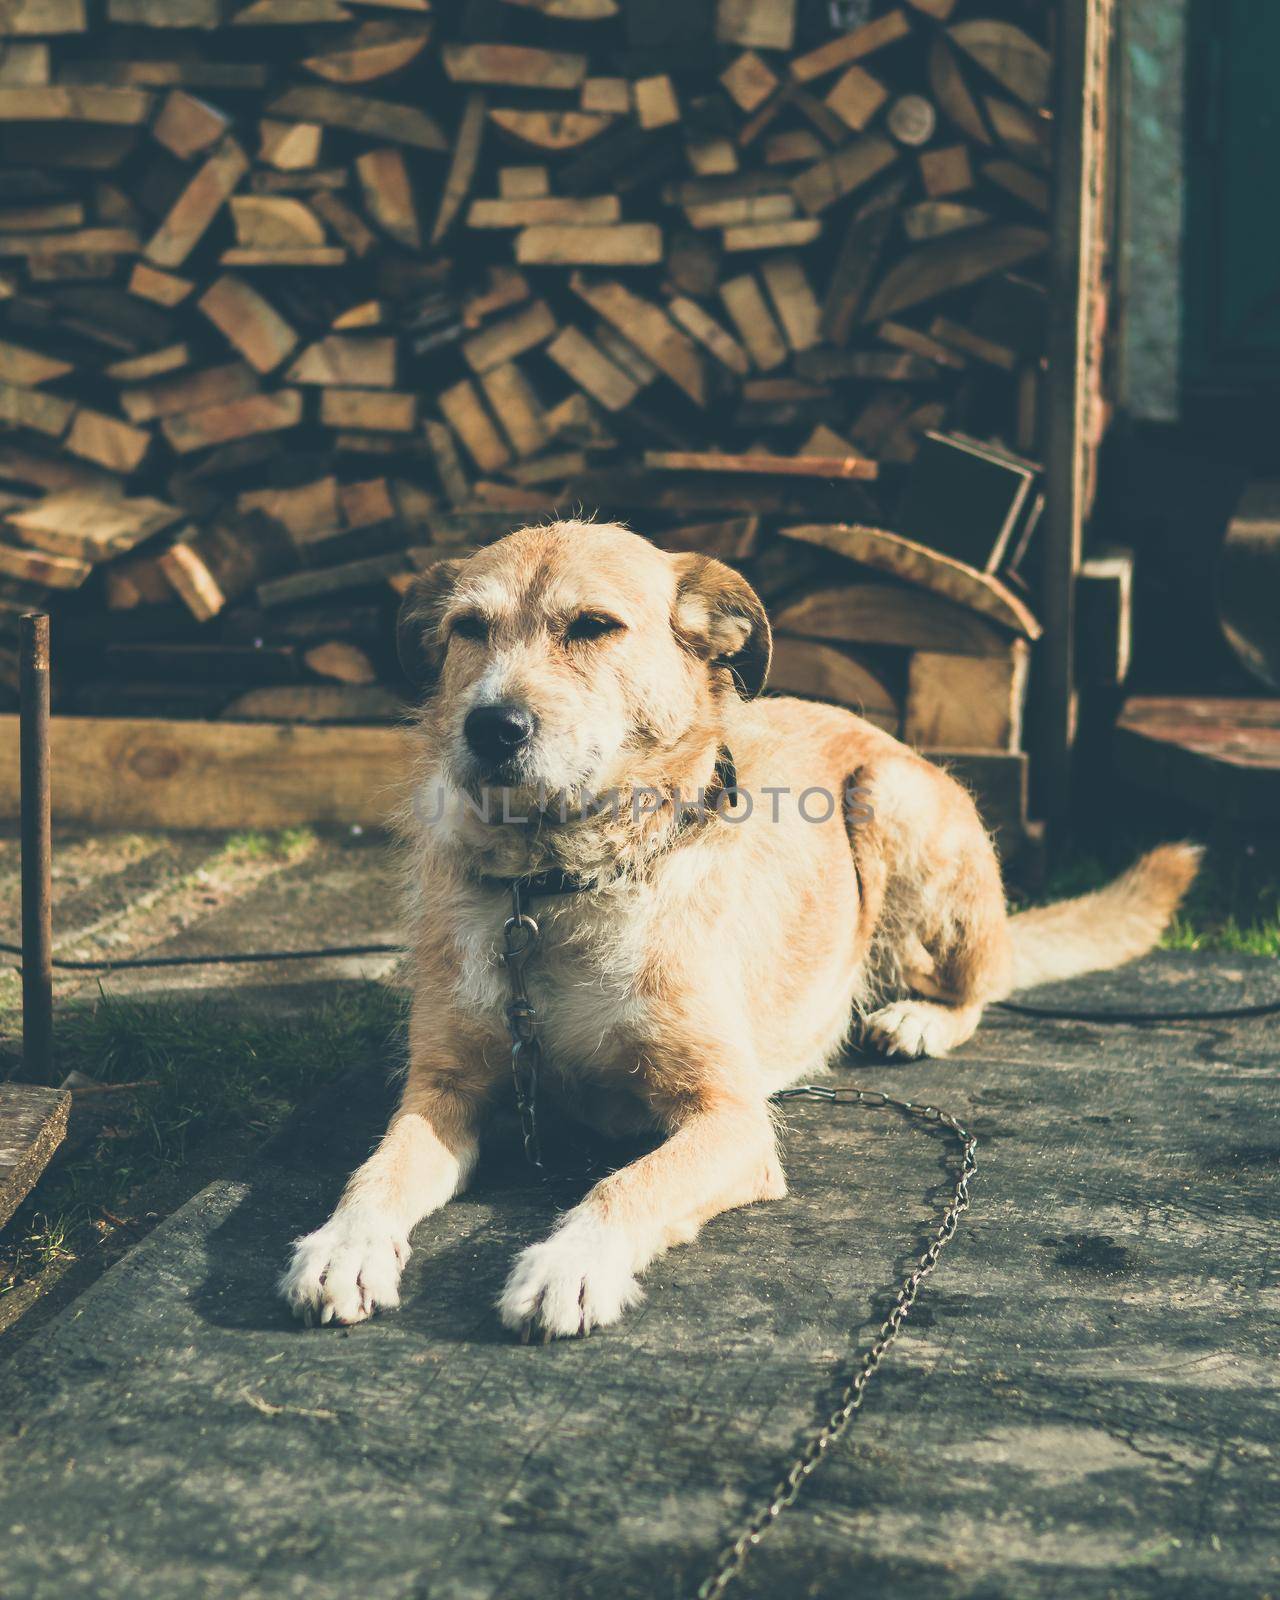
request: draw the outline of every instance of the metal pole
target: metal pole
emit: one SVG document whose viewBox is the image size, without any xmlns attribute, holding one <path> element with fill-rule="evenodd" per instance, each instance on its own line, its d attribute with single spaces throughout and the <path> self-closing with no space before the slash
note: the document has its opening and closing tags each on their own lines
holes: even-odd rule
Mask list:
<svg viewBox="0 0 1280 1600">
<path fill-rule="evenodd" d="M 53 1068 L 51 865 L 50 700 L 50 628 L 48 614 L 28 613 L 20 617 L 20 718 L 23 1029 L 24 1066 L 36 1081 L 51 1082 Z"/>
</svg>

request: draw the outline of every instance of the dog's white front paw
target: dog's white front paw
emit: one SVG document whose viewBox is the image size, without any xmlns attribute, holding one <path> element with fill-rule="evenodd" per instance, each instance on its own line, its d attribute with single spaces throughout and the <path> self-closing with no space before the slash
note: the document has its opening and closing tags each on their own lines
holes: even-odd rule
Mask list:
<svg viewBox="0 0 1280 1600">
<path fill-rule="evenodd" d="M 594 1327 L 610 1325 L 643 1296 L 634 1274 L 634 1251 L 623 1233 L 588 1216 L 570 1214 L 548 1239 L 523 1251 L 517 1258 L 498 1303 L 502 1322 L 509 1328 L 521 1330 L 527 1340 L 535 1329 L 545 1338 L 584 1335 Z"/>
<path fill-rule="evenodd" d="M 929 1003 L 906 1000 L 893 1003 L 871 1014 L 863 1025 L 862 1042 L 867 1048 L 886 1056 L 910 1059 L 944 1055 L 952 1042 L 948 1019 Z"/>
<path fill-rule="evenodd" d="M 407 1241 L 384 1215 L 354 1208 L 336 1213 L 325 1226 L 295 1241 L 291 1261 L 279 1283 L 280 1291 L 294 1313 L 310 1325 L 315 1322 L 350 1324 L 365 1320 L 377 1309 L 393 1308 L 399 1304 L 398 1281 L 411 1252 Z"/>
</svg>

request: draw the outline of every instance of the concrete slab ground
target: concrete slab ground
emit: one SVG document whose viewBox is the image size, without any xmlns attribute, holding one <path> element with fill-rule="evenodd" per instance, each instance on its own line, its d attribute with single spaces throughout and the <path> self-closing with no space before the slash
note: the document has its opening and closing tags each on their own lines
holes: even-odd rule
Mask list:
<svg viewBox="0 0 1280 1600">
<path fill-rule="evenodd" d="M 400 1312 L 348 1331 L 290 1325 L 272 1292 L 289 1237 L 321 1218 L 386 1113 L 386 1088 L 378 1068 L 350 1077 L 253 1164 L 209 1185 L 0 1368 L 0 1591 L 8 1600 L 305 1596 L 307 1600 L 524 1600 L 691 1596 L 723 1543 L 826 1411 L 942 1205 L 951 1182 L 948 1145 L 882 1111 L 787 1108 L 788 1201 L 724 1216 L 649 1273 L 647 1301 L 623 1324 L 583 1342 L 521 1347 L 501 1329 L 491 1306 L 513 1253 L 550 1226 L 566 1195 L 528 1182 L 510 1140 L 496 1140 L 470 1194 L 416 1231 Z M 951 1107 L 981 1139 L 974 1206 L 854 1426 L 738 1580 L 738 1595 L 880 1600 L 1250 1596 L 1274 1593 L 1280 1537 L 1276 1152 L 1280 1147 L 1280 1026 L 1272 1019 L 1133 1026 L 1037 1021 L 999 1013 L 953 1061 L 905 1066 L 859 1061 L 849 1077 Z M 1165 955 L 1068 991 L 1082 1007 L 1220 1005 L 1280 998 L 1276 962 Z"/>
</svg>

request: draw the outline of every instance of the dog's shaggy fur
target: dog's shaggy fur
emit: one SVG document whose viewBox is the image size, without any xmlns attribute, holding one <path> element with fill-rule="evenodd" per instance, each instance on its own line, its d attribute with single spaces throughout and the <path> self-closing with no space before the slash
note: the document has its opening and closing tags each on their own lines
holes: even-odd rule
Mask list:
<svg viewBox="0 0 1280 1600">
<path fill-rule="evenodd" d="M 1179 844 L 1155 850 L 1105 891 L 1010 918 L 994 853 L 968 794 L 944 772 L 848 711 L 786 698 L 761 699 L 772 645 L 761 601 L 739 574 L 706 557 L 668 554 L 617 526 L 567 522 L 519 531 L 463 562 L 443 562 L 421 576 L 401 611 L 401 653 L 424 685 L 413 796 L 404 824 L 414 989 L 408 1070 L 400 1105 L 379 1148 L 353 1176 L 331 1221 L 297 1243 L 281 1289 L 307 1321 L 353 1323 L 394 1304 L 413 1226 L 467 1183 L 486 1106 L 509 1090 L 508 991 L 496 944 L 511 901 L 500 881 L 559 867 L 590 887 L 535 902 L 543 940 L 527 974 L 549 1063 L 547 1091 L 611 1134 L 647 1127 L 666 1136 L 651 1152 L 607 1177 L 516 1261 L 498 1307 L 506 1325 L 568 1336 L 614 1321 L 638 1296 L 644 1266 L 723 1209 L 785 1195 L 768 1096 L 826 1069 L 858 1023 L 863 1044 L 893 1057 L 939 1056 L 970 1038 L 986 1005 L 1022 985 L 1118 964 L 1151 948 L 1195 873 L 1198 851 Z M 513 703 L 536 719 L 536 732 L 497 773 L 483 769 L 463 732 L 469 711 Z M 720 815 L 682 816 L 673 800 L 711 786 L 720 751 L 732 752 L 742 795 Z M 586 797 L 610 793 L 622 803 L 574 817 Z M 511 821 L 478 810 L 501 789 Z M 628 796 L 654 791 L 667 802 L 627 805 Z"/>
</svg>

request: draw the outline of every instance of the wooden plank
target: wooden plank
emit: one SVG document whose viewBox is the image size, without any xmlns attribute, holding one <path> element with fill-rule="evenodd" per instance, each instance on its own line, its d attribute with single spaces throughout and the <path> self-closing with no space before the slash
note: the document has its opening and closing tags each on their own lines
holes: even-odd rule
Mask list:
<svg viewBox="0 0 1280 1600">
<path fill-rule="evenodd" d="M 122 407 L 131 421 L 139 425 L 178 412 L 195 410 L 241 398 L 257 391 L 258 385 L 254 372 L 240 361 L 160 380 L 122 390 L 120 397 Z"/>
<path fill-rule="evenodd" d="M 452 158 L 441 196 L 430 239 L 432 245 L 438 245 L 447 234 L 471 189 L 482 148 L 488 102 L 482 91 L 474 90 L 467 95 L 456 133 Z"/>
<path fill-rule="evenodd" d="M 1250 821 L 1271 825 L 1280 810 L 1280 700 L 1272 698 L 1246 700 L 1215 697 L 1140 697 L 1127 700 L 1116 722 L 1112 746 L 1118 771 L 1123 777 L 1167 799 L 1173 796 L 1228 824 Z"/>
<path fill-rule="evenodd" d="M 270 304 L 246 281 L 225 273 L 211 285 L 198 302 L 199 308 L 257 372 L 264 373 L 272 371 L 291 355 L 298 343 L 298 334 Z"/>
<path fill-rule="evenodd" d="M 965 608 L 935 595 L 883 584 L 865 583 L 815 591 L 779 609 L 773 619 L 775 633 L 855 645 L 889 645 L 914 649 L 933 649 L 964 656 L 997 656 L 1007 651 L 1008 635 Z"/>
<path fill-rule="evenodd" d="M 1049 246 L 1049 235 L 1040 229 L 1010 224 L 972 230 L 934 240 L 912 252 L 892 267 L 880 282 L 863 311 L 862 320 L 868 322 L 882 321 L 909 307 L 967 285 L 1042 254 Z"/>
<path fill-rule="evenodd" d="M 168 308 L 175 306 L 188 296 L 195 286 L 194 281 L 160 271 L 143 262 L 138 262 L 133 267 L 129 282 L 129 292 L 139 297 Z"/>
<path fill-rule="evenodd" d="M 239 696 L 219 713 L 219 722 L 310 724 L 391 724 L 400 722 L 405 709 L 403 700 L 391 690 L 377 684 L 308 684 L 304 685 L 270 685 L 252 689 Z"/>
<path fill-rule="evenodd" d="M 797 0 L 716 0 L 715 35 L 717 43 L 788 51 L 792 48 L 795 34 Z"/>
<path fill-rule="evenodd" d="M 520 368 L 513 363 L 506 363 L 489 370 L 481 376 L 480 382 L 492 411 L 520 457 L 533 455 L 546 446 L 550 438 L 543 409 L 535 391 Z"/>
<path fill-rule="evenodd" d="M 24 1083 L 0 1083 L 0 1229 L 10 1220 L 19 1205 L 33 1189 L 65 1135 L 72 1095 L 64 1090 Z"/>
<path fill-rule="evenodd" d="M 552 224 L 573 225 L 598 225 L 618 222 L 621 217 L 621 203 L 616 195 L 574 197 L 542 195 L 522 198 L 476 199 L 468 209 L 467 227 L 477 229 L 508 229 Z"/>
<path fill-rule="evenodd" d="M 902 536 L 860 524 L 811 524 L 780 527 L 781 536 L 813 544 L 952 601 L 1034 642 L 1042 634 L 1040 623 L 1024 602 L 997 578 L 941 554 Z"/>
<path fill-rule="evenodd" d="M 879 260 L 893 227 L 897 203 L 906 188 L 906 178 L 900 175 L 887 181 L 870 202 L 854 213 L 848 222 L 823 305 L 821 330 L 824 338 L 841 347 L 848 342 L 857 315 L 879 265 Z"/>
<path fill-rule="evenodd" d="M 70 256 L 88 257 L 93 256 L 110 257 L 135 254 L 140 248 L 140 241 L 134 229 L 127 227 L 107 227 L 103 228 L 88 228 L 58 233 L 0 233 L 0 256 L 20 255 L 43 258 L 47 262 L 57 257 Z"/>
<path fill-rule="evenodd" d="M 786 341 L 769 311 L 757 280 L 749 273 L 724 282 L 720 287 L 720 296 L 744 346 L 758 370 L 767 371 L 784 364 L 789 356 Z"/>
<path fill-rule="evenodd" d="M 139 467 L 151 444 L 152 436 L 150 432 L 100 412 L 82 407 L 77 412 L 64 442 L 64 449 L 112 471 L 127 475 Z"/>
<path fill-rule="evenodd" d="M 773 257 L 761 266 L 760 273 L 792 350 L 799 351 L 811 348 L 819 341 L 821 312 L 799 257 L 794 255 Z"/>
<path fill-rule="evenodd" d="M 386 390 L 327 387 L 322 390 L 320 402 L 320 421 L 322 425 L 333 428 L 404 434 L 413 433 L 417 420 L 417 395 Z"/>
<path fill-rule="evenodd" d="M 678 123 L 681 114 L 672 79 L 664 73 L 636 80 L 632 86 L 635 114 L 640 127 L 648 131 Z"/>
<path fill-rule="evenodd" d="M 728 370 L 740 376 L 745 376 L 751 371 L 751 360 L 746 351 L 700 304 L 684 295 L 676 295 L 668 303 L 668 310 L 674 321 L 703 346 Z"/>
<path fill-rule="evenodd" d="M 846 650 L 819 641 L 775 636 L 767 686 L 768 691 L 841 705 L 896 736 L 901 724 L 901 708 L 891 688 L 877 672 Z"/>
<path fill-rule="evenodd" d="M 130 128 L 145 123 L 151 113 L 153 97 L 145 91 L 133 88 L 44 86 L 30 87 L 0 87 L 0 122 L 35 122 L 80 123 Z"/>
<path fill-rule="evenodd" d="M 285 376 L 287 382 L 314 385 L 391 389 L 395 387 L 397 364 L 397 342 L 394 337 L 381 335 L 331 334 L 307 347 L 288 367 Z"/>
<path fill-rule="evenodd" d="M 21 37 L 31 35 L 66 35 L 86 32 L 88 27 L 86 0 L 10 0 L 0 17 L 0 37 Z"/>
<path fill-rule="evenodd" d="M 877 134 L 864 136 L 813 165 L 791 180 L 791 190 L 798 203 L 810 214 L 816 215 L 866 183 L 893 164 L 898 159 L 898 149 L 891 140 Z"/>
<path fill-rule="evenodd" d="M 550 177 L 548 168 L 544 165 L 504 166 L 498 171 L 499 195 L 504 200 L 522 200 L 544 198 L 550 196 Z M 616 215 L 593 220 L 616 220 L 620 213 L 620 206 Z M 530 220 L 567 220 L 564 218 L 531 218 Z"/>
<path fill-rule="evenodd" d="M 179 267 L 188 257 L 249 168 L 249 159 L 236 141 L 229 136 L 208 159 L 187 185 L 145 248 L 144 254 L 152 264 L 164 268 Z"/>
<path fill-rule="evenodd" d="M 57 820 L 108 828 L 277 828 L 309 823 L 378 826 L 388 819 L 396 803 L 405 737 L 395 728 L 323 728 L 289 725 L 57 716 L 52 723 L 52 758 L 60 777 L 53 799 Z M 18 816 L 18 718 L 0 716 L 0 814 Z"/>
<path fill-rule="evenodd" d="M 422 235 L 413 188 L 403 154 L 394 146 L 363 152 L 354 164 L 368 214 L 393 240 L 412 251 L 421 248 Z"/>
<path fill-rule="evenodd" d="M 895 7 L 878 17 L 803 55 L 794 57 L 789 64 L 789 72 L 796 82 L 807 83 L 831 73 L 907 36 L 911 30 L 910 19 L 900 7 Z"/>
<path fill-rule="evenodd" d="M 659 308 L 616 281 L 605 279 L 586 279 L 579 273 L 573 273 L 570 285 L 574 292 L 634 345 L 699 407 L 707 404 L 706 374 L 701 356 L 692 341 Z"/>
<path fill-rule="evenodd" d="M 510 460 L 510 453 L 486 409 L 474 384 L 465 379 L 438 393 L 437 402 L 444 416 L 482 472 L 500 471 Z"/>
<path fill-rule="evenodd" d="M 290 88 L 270 103 L 270 114 L 278 119 L 317 124 L 430 151 L 446 151 L 450 146 L 437 123 L 421 108 L 348 93 L 342 89 L 309 86 Z"/>
<path fill-rule="evenodd" d="M 59 439 L 64 435 L 71 422 L 75 407 L 70 401 L 0 381 L 0 421 L 16 426 L 30 428 L 49 437 Z"/>
<path fill-rule="evenodd" d="M 461 344 L 463 357 L 474 372 L 480 373 L 507 362 L 550 339 L 557 331 L 556 321 L 545 301 L 535 300 L 511 316 L 491 325 Z"/>
<path fill-rule="evenodd" d="M 507 44 L 479 44 L 445 43 L 440 52 L 446 74 L 452 81 L 466 84 L 506 86 L 543 90 L 565 90 L 578 88 L 587 76 L 587 58 L 583 54 Z"/>
<path fill-rule="evenodd" d="M 92 573 L 91 563 L 76 558 L 51 554 L 38 550 L 17 547 L 0 541 L 0 577 L 11 579 L 49 589 L 61 591 L 79 589 Z"/>
<path fill-rule="evenodd" d="M 292 604 L 331 594 L 378 585 L 390 574 L 405 570 L 407 562 L 404 552 L 396 551 L 328 567 L 307 569 L 259 584 L 257 590 L 258 603 L 265 607 Z"/>
<path fill-rule="evenodd" d="M 424 432 L 428 447 L 434 462 L 441 489 L 451 505 L 458 506 L 470 501 L 470 486 L 457 451 L 452 432 L 447 425 L 429 417 L 424 424 Z"/>
<path fill-rule="evenodd" d="M 977 227 L 992 221 L 990 213 L 970 204 L 943 200 L 926 200 L 905 208 L 901 214 L 903 233 L 912 242 L 922 242 L 967 228 Z"/>
<path fill-rule="evenodd" d="M 663 235 L 658 224 L 637 222 L 590 226 L 537 225 L 524 228 L 515 239 L 515 258 L 522 265 L 638 266 L 658 264 L 663 258 Z"/>
<path fill-rule="evenodd" d="M 563 329 L 546 348 L 546 355 L 565 371 L 578 385 L 608 411 L 619 411 L 632 403 L 638 391 L 638 383 L 602 352 L 599 347 L 576 327 L 569 326 Z"/>
<path fill-rule="evenodd" d="M 874 480 L 878 475 L 878 464 L 863 457 L 813 458 L 798 456 L 777 456 L 759 452 L 737 455 L 714 452 L 679 451 L 645 451 L 644 466 L 653 471 L 731 473 L 785 477 L 802 477 L 844 480 Z"/>
<path fill-rule="evenodd" d="M 1023 716 L 1031 650 L 1025 639 L 1012 639 L 1003 655 L 978 658 L 927 650 L 914 651 L 909 661 L 902 739 L 915 747 L 1015 751 L 1021 747 Z"/>
<path fill-rule="evenodd" d="M 24 544 L 57 555 L 79 559 L 94 564 L 125 553 L 152 536 L 173 526 L 184 514 L 176 508 L 150 498 L 112 499 L 99 492 L 73 490 L 49 495 L 34 505 L 16 508 L 5 513 L 4 522 Z"/>
<path fill-rule="evenodd" d="M 253 436 L 285 430 L 298 424 L 302 417 L 302 396 L 297 389 L 285 389 L 266 394 L 253 394 L 223 403 L 166 416 L 161 421 L 161 429 L 168 444 L 177 454 L 185 454 Z"/>
</svg>

